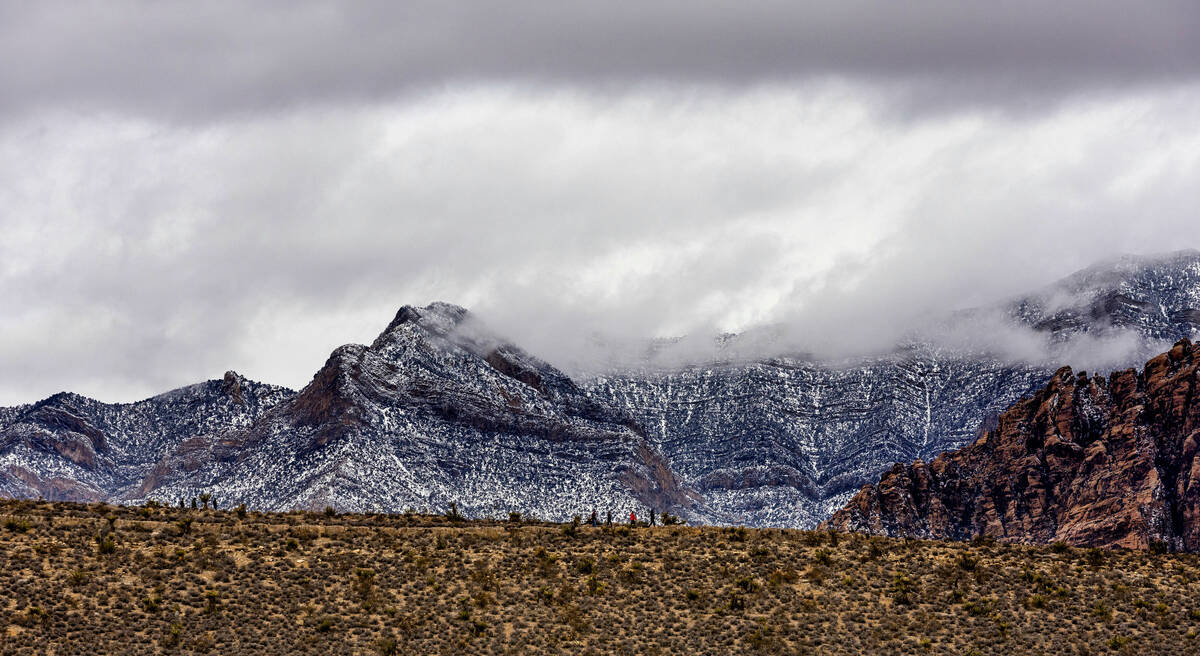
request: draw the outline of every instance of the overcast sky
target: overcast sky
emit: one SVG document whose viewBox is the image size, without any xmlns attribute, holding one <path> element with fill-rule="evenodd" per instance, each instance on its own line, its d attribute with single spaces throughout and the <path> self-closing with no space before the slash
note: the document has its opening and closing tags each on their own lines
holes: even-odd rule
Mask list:
<svg viewBox="0 0 1200 656">
<path fill-rule="evenodd" d="M 234 370 L 254 378 L 300 388 L 339 343 L 371 341 L 400 305 L 446 300 L 472 308 L 519 343 L 553 361 L 568 361 L 583 338 L 703 334 L 777 323 L 802 327 L 816 344 L 891 336 L 928 314 L 981 304 L 1037 287 L 1106 256 L 1200 247 L 1200 5 L 1195 2 L 765 2 L 365 2 L 361 3 L 113 2 L 0 2 L 0 404 L 30 402 L 65 388 L 109 401 L 131 400 Z"/>
</svg>

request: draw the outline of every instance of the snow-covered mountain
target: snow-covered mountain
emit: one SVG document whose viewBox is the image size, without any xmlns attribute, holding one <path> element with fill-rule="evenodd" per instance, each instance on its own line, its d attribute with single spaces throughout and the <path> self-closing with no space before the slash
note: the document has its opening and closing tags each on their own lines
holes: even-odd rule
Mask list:
<svg viewBox="0 0 1200 656">
<path fill-rule="evenodd" d="M 588 512 L 653 507 L 697 521 L 809 527 L 826 518 L 854 492 L 896 462 L 925 458 L 965 445 L 1005 407 L 1043 386 L 1058 366 L 1117 343 L 1131 365 L 1166 342 L 1200 334 L 1200 252 L 1149 258 L 1126 258 L 1089 268 L 1037 292 L 987 310 L 950 315 L 942 333 L 912 339 L 888 354 L 832 362 L 786 357 L 610 371 L 576 380 L 492 334 L 466 310 L 447 304 L 403 308 L 373 344 L 338 347 L 310 384 L 298 393 L 232 375 L 131 404 L 107 404 L 64 393 L 32 405 L 0 409 L 0 495 L 168 502 L 210 492 L 221 506 L 239 503 L 266 509 L 335 507 L 350 510 L 443 510 L 453 501 L 467 514 L 498 515 L 517 510 L 556 520 Z M 1028 341 L 1046 345 L 1040 356 L 1019 355 L 980 325 L 979 317 L 1001 315 Z M 963 345 L 964 329 L 976 338 Z"/>
<path fill-rule="evenodd" d="M 108 404 L 74 394 L 60 393 L 34 404 L 0 410 L 0 494 L 15 497 L 42 497 L 52 500 L 87 500 L 118 499 L 137 488 L 153 465 L 185 440 L 217 431 L 250 426 L 267 409 L 296 393 L 290 390 L 245 379 L 232 371 L 222 378 L 188 386 L 135 403 Z"/>
<path fill-rule="evenodd" d="M 981 423 L 1045 381 L 1044 369 L 983 358 L 944 357 L 931 348 L 913 348 L 900 353 L 848 363 L 824 364 L 786 358 L 748 363 L 689 367 L 659 374 L 617 375 L 598 378 L 589 388 L 594 397 L 630 412 L 651 431 L 651 436 L 684 481 L 698 491 L 714 509 L 752 525 L 811 526 L 828 517 L 856 490 L 895 462 L 921 454 L 934 454 L 972 440 Z"/>
<path fill-rule="evenodd" d="M 1124 257 L 1092 266 L 1008 305 L 1008 310 L 1019 320 L 1040 330 L 1052 332 L 1060 341 L 1078 333 L 1107 334 L 1123 330 L 1131 331 L 1150 340 L 1169 342 L 1200 332 L 1200 251 L 1181 251 L 1157 257 Z"/>
<path fill-rule="evenodd" d="M 170 501 L 208 491 L 223 502 L 273 510 L 326 507 L 360 511 L 443 510 L 453 503 L 465 514 L 501 516 L 514 510 L 550 519 L 564 520 L 572 515 L 655 507 L 698 520 L 711 519 L 698 496 L 681 487 L 669 466 L 630 417 L 594 402 L 560 371 L 487 333 L 464 308 L 438 302 L 424 308 L 404 307 L 371 346 L 351 345 L 338 348 L 306 388 L 270 409 L 252 425 L 185 441 L 156 465 L 136 495 Z"/>
<path fill-rule="evenodd" d="M 635 415 L 682 478 L 720 512 L 751 525 L 814 526 L 843 505 L 853 493 L 896 462 L 927 459 L 965 445 L 1012 403 L 1040 389 L 1063 362 L 1084 356 L 1094 362 L 1097 350 L 1121 347 L 1105 363 L 1131 367 L 1180 338 L 1200 335 L 1200 253 L 1189 251 L 1154 257 L 1127 257 L 1090 267 L 1036 292 L 995 307 L 951 315 L 930 337 L 915 337 L 891 354 L 833 362 L 781 357 L 749 362 L 715 363 L 658 370 L 646 368 L 595 377 L 584 384 L 595 398 Z M 1019 334 L 1024 351 L 1017 355 L 1010 342 Z M 1003 335 L 988 332 L 999 321 L 1004 323 Z"/>
</svg>

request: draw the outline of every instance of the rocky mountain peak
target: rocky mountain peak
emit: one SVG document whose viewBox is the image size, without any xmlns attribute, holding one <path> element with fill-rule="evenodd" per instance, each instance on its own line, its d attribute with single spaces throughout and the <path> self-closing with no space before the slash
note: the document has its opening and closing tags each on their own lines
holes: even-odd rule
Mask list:
<svg viewBox="0 0 1200 656">
<path fill-rule="evenodd" d="M 471 316 L 469 311 L 462 307 L 453 304 L 442 302 L 434 302 L 422 308 L 409 305 L 405 305 L 400 308 L 393 319 L 378 338 L 382 339 L 404 326 L 414 326 L 438 335 L 450 335 Z"/>
<path fill-rule="evenodd" d="M 222 392 L 233 399 L 234 403 L 244 404 L 243 389 L 246 379 L 234 371 L 230 370 L 225 372 L 222 381 Z"/>
</svg>

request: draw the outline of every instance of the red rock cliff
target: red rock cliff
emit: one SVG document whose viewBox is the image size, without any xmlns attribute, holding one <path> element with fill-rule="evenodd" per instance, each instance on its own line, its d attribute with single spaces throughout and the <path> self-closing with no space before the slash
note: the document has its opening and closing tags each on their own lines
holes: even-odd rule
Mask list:
<svg viewBox="0 0 1200 656">
<path fill-rule="evenodd" d="M 982 535 L 1023 543 L 1062 541 L 1073 545 L 1142 548 L 1161 546 L 1174 550 L 1200 551 L 1200 401 L 1197 397 L 1200 346 L 1185 340 L 1148 362 L 1141 373 L 1131 369 L 1104 377 L 1075 376 L 1069 368 L 1060 369 L 1042 391 L 1013 405 L 1001 415 L 998 425 L 965 449 L 940 455 L 930 463 L 897 464 L 875 485 L 866 486 L 825 524 L 832 528 L 883 535 L 965 540 Z"/>
</svg>

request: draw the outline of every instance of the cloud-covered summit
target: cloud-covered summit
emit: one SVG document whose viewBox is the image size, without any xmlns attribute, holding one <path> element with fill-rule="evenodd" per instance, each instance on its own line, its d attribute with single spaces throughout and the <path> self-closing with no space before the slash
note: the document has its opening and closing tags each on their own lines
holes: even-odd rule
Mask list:
<svg viewBox="0 0 1200 656">
<path fill-rule="evenodd" d="M 515 341 L 557 364 L 577 354 L 581 340 L 703 335 L 781 324 L 811 351 L 885 342 L 938 312 L 981 305 L 1027 291 L 1115 253 L 1152 253 L 1198 246 L 1195 206 L 1200 160 L 1199 10 L 1191 3 L 802 3 L 444 3 L 153 3 L 4 3 L 0 9 L 0 403 L 29 402 L 65 388 L 107 400 L 129 400 L 236 369 L 256 379 L 300 387 L 337 343 L 370 341 L 398 306 L 444 299 L 468 307 Z"/>
</svg>

